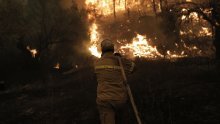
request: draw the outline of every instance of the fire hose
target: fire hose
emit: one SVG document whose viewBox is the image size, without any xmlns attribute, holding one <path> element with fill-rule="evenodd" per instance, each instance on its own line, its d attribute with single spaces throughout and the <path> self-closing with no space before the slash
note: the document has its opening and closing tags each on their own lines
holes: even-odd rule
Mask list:
<svg viewBox="0 0 220 124">
<path fill-rule="evenodd" d="M 138 111 L 135 103 L 134 100 L 130 87 L 128 83 L 127 82 L 127 78 L 124 70 L 124 66 L 123 66 L 121 58 L 118 56 L 118 60 L 120 65 L 122 74 L 124 81 L 125 86 L 128 93 L 129 98 L 134 112 L 135 114 L 135 116 L 137 120 L 138 124 L 142 124 L 141 119 L 140 119 Z"/>
</svg>

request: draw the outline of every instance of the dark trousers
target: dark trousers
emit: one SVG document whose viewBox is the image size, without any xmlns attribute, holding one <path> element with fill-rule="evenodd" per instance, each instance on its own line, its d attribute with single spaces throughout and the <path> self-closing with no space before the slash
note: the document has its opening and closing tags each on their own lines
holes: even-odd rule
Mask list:
<svg viewBox="0 0 220 124">
<path fill-rule="evenodd" d="M 97 100 L 97 103 L 100 116 L 101 124 L 129 124 L 129 115 L 128 117 L 129 113 L 128 102 L 122 101 L 103 101 Z"/>
</svg>

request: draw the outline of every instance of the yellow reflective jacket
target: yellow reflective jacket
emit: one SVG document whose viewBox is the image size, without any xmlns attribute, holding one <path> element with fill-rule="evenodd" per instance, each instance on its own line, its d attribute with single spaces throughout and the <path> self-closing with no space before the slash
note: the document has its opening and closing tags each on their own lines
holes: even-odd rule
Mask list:
<svg viewBox="0 0 220 124">
<path fill-rule="evenodd" d="M 106 52 L 101 58 L 95 62 L 95 72 L 97 79 L 98 84 L 97 91 L 97 100 L 127 100 L 127 92 L 123 82 L 123 76 L 122 78 L 121 68 L 119 64 L 118 59 L 113 53 L 109 52 Z M 134 63 L 129 61 L 125 59 L 122 59 L 123 64 L 126 74 L 128 74 L 132 72 L 134 68 Z"/>
</svg>

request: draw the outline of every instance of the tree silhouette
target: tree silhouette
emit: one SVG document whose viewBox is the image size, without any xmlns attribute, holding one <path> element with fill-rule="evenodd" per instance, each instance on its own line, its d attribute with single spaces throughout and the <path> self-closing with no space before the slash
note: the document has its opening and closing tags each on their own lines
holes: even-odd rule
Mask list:
<svg viewBox="0 0 220 124">
<path fill-rule="evenodd" d="M 30 54 L 28 54 L 27 46 L 30 46 L 30 48 L 37 49 L 38 52 L 36 56 L 35 60 L 43 64 L 46 62 L 53 63 L 54 59 L 58 57 L 57 53 L 51 51 L 59 51 L 60 47 L 67 48 L 60 51 L 59 56 L 64 56 L 63 58 L 65 59 L 65 54 L 69 52 L 70 54 L 74 54 L 74 49 L 68 46 L 74 46 L 79 47 L 83 44 L 82 41 L 84 41 L 88 38 L 87 33 L 87 24 L 84 11 L 78 9 L 76 4 L 74 2 L 71 8 L 65 9 L 60 5 L 60 0 L 26 0 L 28 1 L 20 0 L 0 0 L 0 47 L 2 48 L 0 53 L 6 54 L 8 50 L 10 53 L 17 54 L 19 50 L 22 56 L 27 56 L 24 58 L 31 58 Z"/>
</svg>

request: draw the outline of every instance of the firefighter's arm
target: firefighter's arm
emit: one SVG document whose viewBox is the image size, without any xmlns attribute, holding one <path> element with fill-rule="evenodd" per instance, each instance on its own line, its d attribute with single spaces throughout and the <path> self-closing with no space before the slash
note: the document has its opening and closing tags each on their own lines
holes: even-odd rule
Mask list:
<svg viewBox="0 0 220 124">
<path fill-rule="evenodd" d="M 126 59 L 123 57 L 122 56 L 120 53 L 115 53 L 114 55 L 122 58 L 123 62 L 124 68 L 127 74 L 129 74 L 133 73 L 136 69 L 135 63 L 131 61 Z"/>
</svg>

